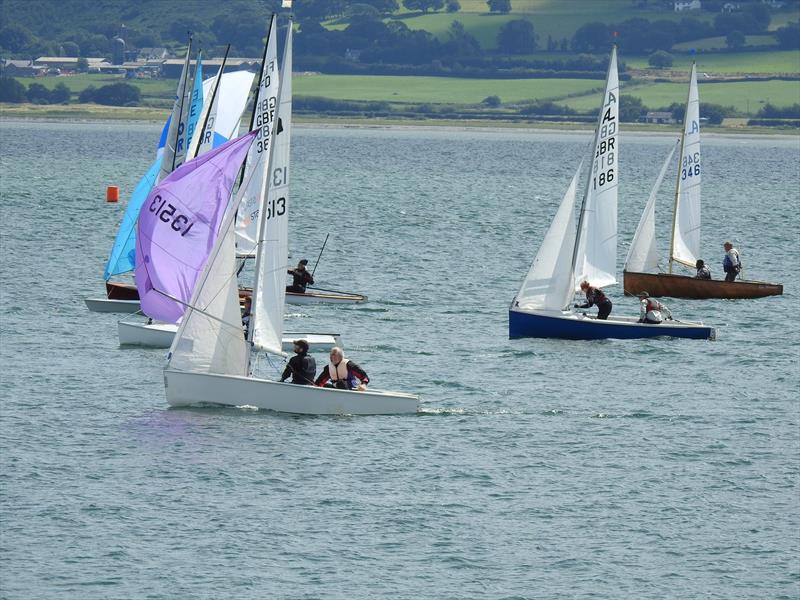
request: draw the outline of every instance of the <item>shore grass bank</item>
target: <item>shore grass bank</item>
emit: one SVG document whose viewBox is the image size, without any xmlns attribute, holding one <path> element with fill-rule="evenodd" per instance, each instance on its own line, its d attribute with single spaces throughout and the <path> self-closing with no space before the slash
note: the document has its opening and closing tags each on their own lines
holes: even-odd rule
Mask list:
<svg viewBox="0 0 800 600">
<path fill-rule="evenodd" d="M 366 117 L 295 114 L 293 120 L 297 123 L 322 126 L 377 128 L 408 127 L 442 128 L 533 129 L 560 131 L 592 131 L 593 124 L 578 122 L 560 122 L 529 120 L 493 120 L 416 119 L 381 117 Z M 169 110 L 147 107 L 115 107 L 92 104 L 46 105 L 0 103 L 0 119 L 22 119 L 72 121 L 150 121 L 162 124 L 169 115 Z M 726 119 L 721 126 L 706 125 L 703 132 L 727 134 L 800 135 L 798 128 L 747 126 L 747 119 Z M 635 132 L 649 132 L 678 135 L 679 125 L 665 125 L 638 123 L 623 123 L 625 130 Z"/>
</svg>

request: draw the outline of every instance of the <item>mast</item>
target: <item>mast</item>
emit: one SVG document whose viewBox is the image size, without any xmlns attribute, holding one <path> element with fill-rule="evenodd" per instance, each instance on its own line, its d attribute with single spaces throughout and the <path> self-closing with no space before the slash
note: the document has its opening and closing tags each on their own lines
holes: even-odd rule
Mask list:
<svg viewBox="0 0 800 600">
<path fill-rule="evenodd" d="M 686 134 L 686 127 L 689 109 L 689 104 L 691 96 L 691 81 L 697 64 L 693 60 L 690 76 L 690 84 L 687 93 L 681 138 L 681 143 L 677 173 L 671 231 L 668 273 L 672 274 L 673 270 L 674 256 L 675 232 L 677 218 L 678 206 L 681 190 L 681 162 L 683 159 Z"/>
<path fill-rule="evenodd" d="M 609 63 L 606 80 L 593 142 L 592 149 L 592 163 L 587 173 L 585 186 L 578 218 L 577 231 L 573 250 L 573 254 L 571 263 L 570 280 L 574 278 L 577 267 L 578 251 L 581 244 L 586 205 L 592 181 L 592 176 L 594 172 L 594 164 L 596 151 L 600 133 L 603 116 L 603 110 L 606 105 L 607 98 L 606 97 L 611 70 L 616 64 L 616 54 L 617 46 L 613 43 L 611 56 Z"/>
</svg>

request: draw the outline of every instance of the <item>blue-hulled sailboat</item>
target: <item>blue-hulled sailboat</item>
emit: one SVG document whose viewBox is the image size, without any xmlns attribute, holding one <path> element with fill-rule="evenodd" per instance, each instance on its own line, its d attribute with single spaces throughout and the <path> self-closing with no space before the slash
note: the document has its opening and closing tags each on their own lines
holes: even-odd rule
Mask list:
<svg viewBox="0 0 800 600">
<path fill-rule="evenodd" d="M 572 309 L 572 300 L 578 284 L 585 280 L 597 288 L 616 284 L 617 221 L 619 90 L 615 47 L 611 55 L 604 94 L 594 139 L 592 160 L 576 225 L 575 206 L 577 184 L 582 164 L 578 168 L 529 270 L 509 310 L 509 338 L 534 337 L 585 340 L 614 338 L 635 339 L 664 336 L 697 339 L 714 339 L 716 330 L 703 324 L 669 320 L 657 325 L 638 322 L 638 318 L 610 316 L 606 321 Z"/>
</svg>

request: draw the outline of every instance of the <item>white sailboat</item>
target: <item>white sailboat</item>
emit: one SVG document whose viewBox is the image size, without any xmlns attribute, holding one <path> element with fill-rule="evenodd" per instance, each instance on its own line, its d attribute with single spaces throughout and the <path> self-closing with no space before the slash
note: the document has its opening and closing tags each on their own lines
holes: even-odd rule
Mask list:
<svg viewBox="0 0 800 600">
<path fill-rule="evenodd" d="M 291 114 L 292 26 L 288 25 L 276 122 L 272 130 L 268 161 L 262 177 L 256 246 L 256 263 L 252 311 L 247 340 L 242 337 L 236 276 L 235 211 L 230 209 L 171 347 L 164 373 L 167 402 L 174 407 L 207 403 L 239 406 L 243 405 L 289 413 L 312 414 L 382 414 L 413 413 L 417 411 L 418 397 L 411 394 L 380 391 L 350 391 L 282 383 L 255 375 L 254 358 L 261 351 L 281 356 L 281 346 L 288 248 L 289 151 L 291 131 Z"/>
<path fill-rule="evenodd" d="M 783 285 L 765 282 L 739 280 L 731 282 L 721 280 L 697 279 L 693 275 L 685 275 L 672 272 L 676 263 L 693 270 L 700 255 L 701 207 L 701 182 L 702 174 L 700 140 L 700 106 L 695 63 L 692 64 L 684 121 L 680 143 L 681 147 L 675 192 L 675 199 L 671 231 L 668 273 L 659 273 L 658 256 L 656 245 L 654 203 L 657 193 L 665 172 L 671 161 L 674 148 L 665 163 L 648 201 L 633 239 L 623 272 L 625 293 L 632 296 L 646 290 L 650 295 L 700 299 L 709 298 L 752 298 L 783 294 Z"/>
<path fill-rule="evenodd" d="M 706 339 L 714 336 L 714 330 L 701 324 L 670 321 L 657 325 L 638 323 L 638 318 L 613 316 L 603 320 L 582 312 L 575 312 L 571 306 L 573 296 L 582 280 L 598 288 L 616 283 L 618 159 L 618 109 L 619 89 L 615 47 L 611 55 L 604 94 L 594 138 L 591 167 L 588 173 L 583 199 L 576 227 L 574 211 L 577 184 L 581 167 L 576 172 L 534 260 L 509 310 L 509 338 L 535 337 L 588 340 L 614 338 L 629 339 L 666 336 Z"/>
</svg>

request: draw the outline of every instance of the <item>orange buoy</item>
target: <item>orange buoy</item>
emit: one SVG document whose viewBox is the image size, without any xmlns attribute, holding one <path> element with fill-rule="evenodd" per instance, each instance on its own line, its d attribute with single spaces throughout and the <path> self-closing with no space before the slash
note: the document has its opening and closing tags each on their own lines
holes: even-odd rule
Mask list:
<svg viewBox="0 0 800 600">
<path fill-rule="evenodd" d="M 118 202 L 119 198 L 119 186 L 108 186 L 106 193 L 106 201 L 109 203 L 114 203 Z"/>
</svg>

